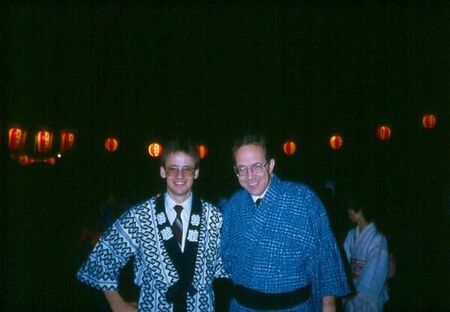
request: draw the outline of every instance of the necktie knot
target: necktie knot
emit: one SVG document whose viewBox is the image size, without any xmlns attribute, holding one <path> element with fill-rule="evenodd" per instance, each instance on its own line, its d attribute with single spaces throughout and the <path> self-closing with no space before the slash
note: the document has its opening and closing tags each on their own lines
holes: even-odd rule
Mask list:
<svg viewBox="0 0 450 312">
<path fill-rule="evenodd" d="M 175 212 L 176 210 L 177 216 L 177 217 L 181 218 L 181 213 L 183 209 L 184 208 L 180 205 L 175 205 L 174 208 Z"/>
<path fill-rule="evenodd" d="M 180 247 L 182 246 L 183 228 L 183 222 L 181 218 L 181 212 L 183 209 L 184 208 L 180 205 L 175 205 L 174 208 L 177 214 L 175 219 L 172 225 L 172 229 L 176 239 Z"/>
<path fill-rule="evenodd" d="M 261 202 L 262 202 L 262 198 L 258 198 L 255 202 L 255 204 L 257 207 L 260 206 Z"/>
</svg>

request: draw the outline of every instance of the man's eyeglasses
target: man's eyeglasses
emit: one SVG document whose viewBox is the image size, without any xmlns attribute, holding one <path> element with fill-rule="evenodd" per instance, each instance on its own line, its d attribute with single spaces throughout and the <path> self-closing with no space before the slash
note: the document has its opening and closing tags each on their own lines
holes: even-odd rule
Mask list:
<svg viewBox="0 0 450 312">
<path fill-rule="evenodd" d="M 259 162 L 254 164 L 249 167 L 241 165 L 239 166 L 235 166 L 234 169 L 235 172 L 238 177 L 239 177 L 247 176 L 249 169 L 252 174 L 257 174 L 255 175 L 261 174 L 263 173 L 265 168 L 268 164 L 268 162 L 264 163 L 264 164 Z"/>
<path fill-rule="evenodd" d="M 166 174 L 167 176 L 172 177 L 177 177 L 180 172 L 184 177 L 190 177 L 194 176 L 196 168 L 188 167 L 179 168 L 177 167 L 167 167 L 166 169 L 165 167 Z"/>
</svg>

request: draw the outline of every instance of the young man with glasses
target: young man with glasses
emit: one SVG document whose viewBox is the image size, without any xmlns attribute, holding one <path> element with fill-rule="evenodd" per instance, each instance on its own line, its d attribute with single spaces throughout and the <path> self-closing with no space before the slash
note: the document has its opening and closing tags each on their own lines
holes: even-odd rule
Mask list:
<svg viewBox="0 0 450 312">
<path fill-rule="evenodd" d="M 348 283 L 338 248 L 330 227 L 324 207 L 314 192 L 304 185 L 283 181 L 273 174 L 275 160 L 269 157 L 264 138 L 257 136 L 245 136 L 233 145 L 234 169 L 239 183 L 243 189 L 237 191 L 223 207 L 222 246 L 222 257 L 224 265 L 234 284 L 234 298 L 231 304 L 231 311 L 275 310 L 298 311 L 336 311 L 335 296 L 345 296 L 349 291 Z"/>
<path fill-rule="evenodd" d="M 221 218 L 218 208 L 200 198 L 192 192 L 193 183 L 199 177 L 199 159 L 195 147 L 188 142 L 172 141 L 165 146 L 160 168 L 160 175 L 166 182 L 166 193 L 156 196 L 134 206 L 119 218 L 101 238 L 86 262 L 78 272 L 79 280 L 91 286 L 103 290 L 112 311 L 147 311 L 214 311 L 214 300 L 212 283 L 215 277 L 226 277 L 219 254 Z M 138 305 L 125 301 L 119 292 L 119 272 L 133 256 L 135 260 L 134 268 L 135 282 L 140 289 L 139 301 Z"/>
</svg>

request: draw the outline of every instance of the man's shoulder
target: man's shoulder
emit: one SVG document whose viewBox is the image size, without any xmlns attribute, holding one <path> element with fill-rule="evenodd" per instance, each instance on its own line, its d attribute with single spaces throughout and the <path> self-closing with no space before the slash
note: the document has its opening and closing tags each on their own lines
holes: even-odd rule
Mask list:
<svg viewBox="0 0 450 312">
<path fill-rule="evenodd" d="M 201 207 L 201 215 L 204 217 L 208 224 L 217 224 L 221 222 L 222 218 L 222 213 L 221 209 L 211 201 L 201 198 L 200 197 Z"/>
<path fill-rule="evenodd" d="M 202 204 L 203 209 L 215 211 L 219 211 L 219 209 L 217 205 L 210 201 L 202 198 L 200 198 L 201 206 Z"/>
<path fill-rule="evenodd" d="M 272 181 L 271 185 L 275 188 L 282 188 L 287 189 L 285 188 L 292 189 L 311 190 L 309 186 L 305 183 L 300 181 L 286 180 L 283 179 L 274 174 L 272 176 Z"/>
<path fill-rule="evenodd" d="M 274 186 L 272 191 L 276 192 L 280 192 L 287 196 L 291 195 L 300 198 L 316 197 L 316 195 L 313 189 L 308 185 L 302 182 L 297 182 L 277 179 L 277 183 L 274 183 Z"/>
<path fill-rule="evenodd" d="M 220 210 L 221 212 L 224 216 L 229 214 L 232 212 L 239 213 L 240 209 L 245 209 L 245 203 L 250 202 L 251 202 L 249 198 L 251 198 L 249 193 L 245 190 L 243 189 L 239 189 L 233 193 L 226 199 L 222 199 L 220 206 Z"/>
<path fill-rule="evenodd" d="M 241 188 L 234 192 L 228 199 L 224 201 L 224 206 L 228 206 L 237 202 L 239 202 L 246 196 L 250 196 L 247 191 Z"/>
<path fill-rule="evenodd" d="M 136 212 L 144 210 L 153 209 L 156 205 L 156 201 L 160 198 L 161 194 L 160 196 L 159 194 L 148 198 L 137 201 L 129 206 L 128 211 L 132 211 Z"/>
</svg>

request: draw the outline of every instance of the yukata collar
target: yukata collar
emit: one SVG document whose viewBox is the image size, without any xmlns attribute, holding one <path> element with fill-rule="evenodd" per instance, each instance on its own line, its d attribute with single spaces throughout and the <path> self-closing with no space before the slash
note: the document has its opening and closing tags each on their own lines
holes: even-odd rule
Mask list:
<svg viewBox="0 0 450 312">
<path fill-rule="evenodd" d="M 279 184 L 279 180 L 274 173 L 272 173 L 270 179 L 270 181 L 268 185 L 264 191 L 260 196 L 254 196 L 249 193 L 248 193 L 251 198 L 253 203 L 255 203 L 258 198 L 262 198 L 261 199 L 265 198 L 269 196 L 269 197 L 273 196 L 270 194 L 273 193 L 274 188 L 276 184 Z"/>
<path fill-rule="evenodd" d="M 179 247 L 165 212 L 164 197 L 162 196 L 156 199 L 155 206 L 158 231 L 170 258 L 180 278 L 174 284 L 170 286 L 166 294 L 168 301 L 178 307 L 183 307 L 186 303 L 186 296 L 188 292 L 192 297 L 197 291 L 192 284 L 195 271 L 195 267 L 198 249 L 200 234 L 201 223 L 205 222 L 202 218 L 202 204 L 200 199 L 193 195 L 191 213 L 185 245 L 183 254 Z"/>
<path fill-rule="evenodd" d="M 177 267 L 175 259 L 181 256 L 185 258 L 191 255 L 195 256 L 197 252 L 200 232 L 202 205 L 200 199 L 193 195 L 191 211 L 191 214 L 189 218 L 189 223 L 186 238 L 184 254 L 182 253 L 174 235 L 165 210 L 164 199 L 164 195 L 156 199 L 155 207 L 156 213 L 156 219 L 158 230 L 171 259 Z"/>
<path fill-rule="evenodd" d="M 178 204 L 172 199 L 167 192 L 164 195 L 165 208 L 166 216 L 168 217 L 169 221 L 170 222 L 171 222 L 175 219 L 176 215 L 176 213 L 173 207 Z M 183 207 L 183 216 L 185 213 L 188 217 L 189 216 L 191 215 L 191 211 L 193 196 L 192 192 L 187 199 L 182 203 L 179 204 Z"/>
</svg>

